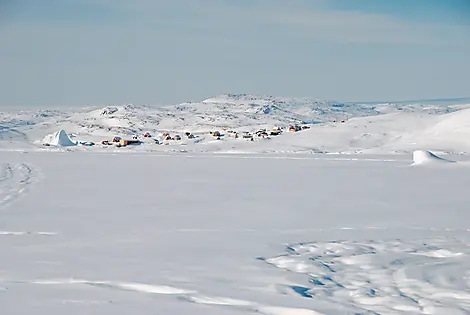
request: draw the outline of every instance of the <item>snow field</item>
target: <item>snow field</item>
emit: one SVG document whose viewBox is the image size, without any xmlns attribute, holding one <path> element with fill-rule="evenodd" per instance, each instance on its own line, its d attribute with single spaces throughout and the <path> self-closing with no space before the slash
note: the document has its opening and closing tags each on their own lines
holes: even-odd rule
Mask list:
<svg viewBox="0 0 470 315">
<path fill-rule="evenodd" d="M 2 152 L 0 162 L 4 167 L 1 189 L 13 196 L 26 185 L 28 193 L 0 207 L 0 306 L 10 314 L 81 314 L 85 313 L 116 314 L 142 313 L 219 314 L 467 314 L 469 309 L 469 260 L 470 228 L 468 224 L 468 168 L 461 163 L 452 163 L 452 167 L 411 167 L 411 153 L 406 159 L 368 156 L 329 157 L 303 156 L 148 154 L 95 154 L 83 152 L 29 153 Z M 26 173 L 19 170 L 27 164 L 34 180 L 24 180 Z M 45 176 L 37 176 L 39 168 Z"/>
<path fill-rule="evenodd" d="M 468 207 L 470 132 L 470 101 L 355 104 L 306 99 L 229 94 L 203 101 L 159 108 L 129 105 L 61 111 L 51 110 L 0 112 L 0 313 L 9 315 L 92 314 L 263 314 L 267 315 L 370 314 L 470 314 L 470 233 Z M 307 125 L 310 129 L 250 140 L 231 137 L 229 131 L 246 132 L 296 124 Z M 116 136 L 128 138 L 150 132 L 159 142 L 146 138 L 142 145 L 119 148 L 99 144 Z M 183 136 L 182 140 L 163 140 L 162 132 Z M 207 131 L 221 131 L 221 140 L 217 140 Z M 75 145 L 93 140 L 96 146 Z M 183 137 L 189 131 L 195 138 Z"/>
</svg>

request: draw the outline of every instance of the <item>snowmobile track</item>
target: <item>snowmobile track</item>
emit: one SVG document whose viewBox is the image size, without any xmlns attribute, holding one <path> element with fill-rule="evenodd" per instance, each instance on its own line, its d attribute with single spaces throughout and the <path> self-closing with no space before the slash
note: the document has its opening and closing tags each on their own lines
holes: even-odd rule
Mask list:
<svg viewBox="0 0 470 315">
<path fill-rule="evenodd" d="M 29 186 L 35 182 L 36 176 L 36 171 L 30 166 L 26 164 L 19 164 L 13 165 L 6 163 L 1 166 L 0 177 L 0 209 L 4 208 L 8 206 L 16 200 L 27 190 Z"/>
</svg>

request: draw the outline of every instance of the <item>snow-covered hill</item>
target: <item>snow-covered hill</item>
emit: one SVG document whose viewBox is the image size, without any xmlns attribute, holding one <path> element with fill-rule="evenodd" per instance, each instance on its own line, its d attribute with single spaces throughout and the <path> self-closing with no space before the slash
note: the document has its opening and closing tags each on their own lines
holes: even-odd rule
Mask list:
<svg viewBox="0 0 470 315">
<path fill-rule="evenodd" d="M 0 143 L 1 148 L 18 147 L 37 147 L 45 136 L 64 128 L 77 141 L 93 141 L 110 140 L 115 136 L 126 137 L 141 136 L 148 131 L 153 137 L 165 132 L 182 135 L 187 132 L 197 135 L 195 139 L 167 142 L 170 146 L 143 145 L 138 150 L 172 150 L 180 146 L 190 151 L 247 152 L 351 152 L 374 153 L 409 152 L 416 149 L 428 148 L 449 152 L 470 152 L 469 133 L 470 99 L 413 102 L 387 103 L 345 103 L 303 98 L 287 98 L 268 96 L 256 96 L 244 94 L 228 94 L 198 102 L 156 108 L 148 106 L 126 105 L 63 111 L 55 110 L 35 110 L 0 113 Z M 308 130 L 293 133 L 285 132 L 280 136 L 268 138 L 256 138 L 252 141 L 230 138 L 226 131 L 253 132 L 261 128 L 269 130 L 275 126 L 287 128 L 296 124 L 310 126 Z M 207 133 L 218 129 L 223 135 L 217 142 Z"/>
</svg>

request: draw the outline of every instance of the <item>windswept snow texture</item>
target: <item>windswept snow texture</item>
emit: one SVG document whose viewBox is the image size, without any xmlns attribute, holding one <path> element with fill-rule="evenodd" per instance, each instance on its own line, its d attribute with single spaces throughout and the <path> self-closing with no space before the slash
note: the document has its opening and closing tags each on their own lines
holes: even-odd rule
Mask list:
<svg viewBox="0 0 470 315">
<path fill-rule="evenodd" d="M 423 149 L 446 153 L 469 153 L 470 115 L 470 99 L 459 99 L 452 102 L 447 100 L 397 103 L 342 103 L 315 99 L 249 95 L 245 94 L 228 94 L 197 102 L 191 102 L 158 108 L 138 105 L 124 105 L 63 111 L 53 110 L 0 112 L 0 149 L 59 150 L 58 148 L 42 148 L 44 137 L 61 129 L 65 130 L 71 135 L 72 141 L 101 143 L 116 136 L 127 138 L 136 135 L 141 137 L 148 132 L 165 145 L 155 145 L 155 141 L 146 141 L 143 145 L 133 147 L 132 151 L 161 152 L 177 151 L 196 152 L 242 153 L 363 153 L 374 154 L 407 153 Z M 228 131 L 253 132 L 265 127 L 268 132 L 274 127 L 286 128 L 283 135 L 263 138 L 255 137 L 253 142 L 242 138 L 234 139 Z M 115 148 L 98 146 L 92 147 L 78 146 L 64 150 L 94 151 L 105 150 L 110 151 Z M 182 140 L 165 142 L 163 137 L 158 137 L 164 132 L 181 136 Z M 307 125 L 310 129 L 292 133 L 287 132 L 290 125 Z M 218 141 L 208 131 L 220 131 L 222 135 Z M 192 133 L 195 137 L 189 138 L 182 136 L 187 132 Z"/>
<path fill-rule="evenodd" d="M 454 163 L 452 167 L 410 167 L 411 156 L 256 155 L 131 153 L 127 154 L 80 152 L 1 152 L 0 199 L 10 198 L 0 204 L 0 313 L 9 315 L 102 314 L 263 314 L 267 315 L 412 314 L 468 314 L 470 310 L 470 222 L 468 188 L 470 184 L 470 168 L 463 163 Z"/>
<path fill-rule="evenodd" d="M 325 300 L 332 303 L 353 305 L 362 312 L 369 311 L 378 314 L 463 314 L 470 309 L 470 284 L 467 277 L 470 272 L 470 247 L 461 241 L 450 238 L 441 237 L 436 239 L 424 239 L 405 241 L 401 239 L 385 240 L 340 241 L 300 243 L 288 246 L 285 254 L 266 259 L 267 263 L 286 271 L 304 275 L 303 285 L 282 285 L 277 288 L 282 293 L 295 293 L 304 298 Z"/>
</svg>

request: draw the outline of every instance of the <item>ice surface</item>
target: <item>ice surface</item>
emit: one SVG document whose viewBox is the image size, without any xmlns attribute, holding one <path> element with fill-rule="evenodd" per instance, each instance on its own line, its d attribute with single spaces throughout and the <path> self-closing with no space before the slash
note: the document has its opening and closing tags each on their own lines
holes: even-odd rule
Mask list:
<svg viewBox="0 0 470 315">
<path fill-rule="evenodd" d="M 467 314 L 470 309 L 470 235 L 468 207 L 469 168 L 458 162 L 451 167 L 409 167 L 411 156 L 256 155 L 184 154 L 61 152 L 3 152 L 0 156 L 0 302 L 2 313 L 11 315 L 26 314 L 257 314 Z"/>
</svg>

